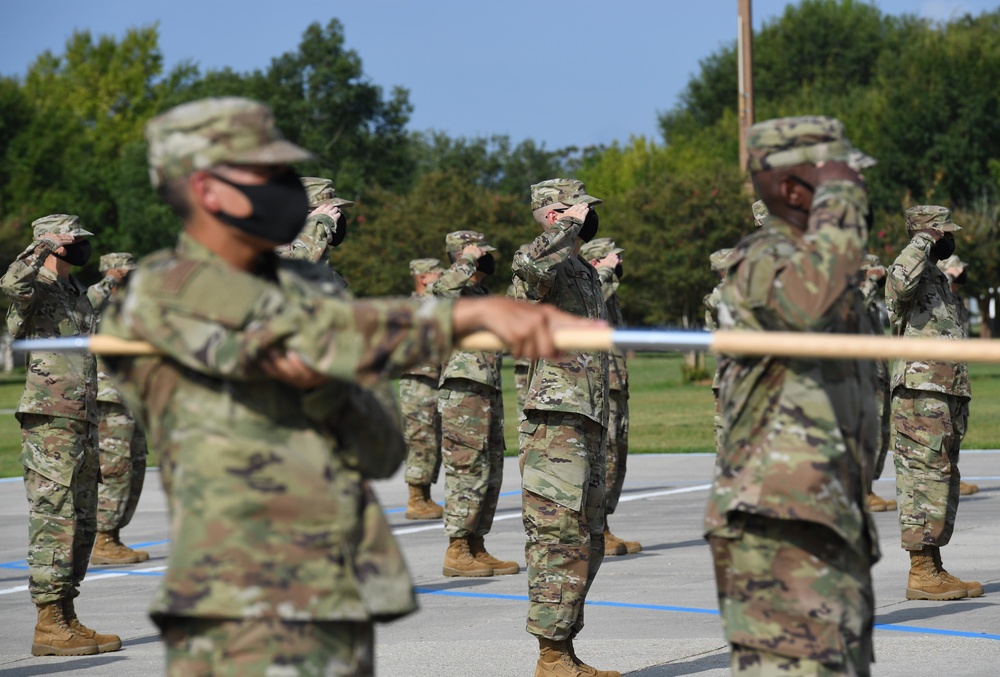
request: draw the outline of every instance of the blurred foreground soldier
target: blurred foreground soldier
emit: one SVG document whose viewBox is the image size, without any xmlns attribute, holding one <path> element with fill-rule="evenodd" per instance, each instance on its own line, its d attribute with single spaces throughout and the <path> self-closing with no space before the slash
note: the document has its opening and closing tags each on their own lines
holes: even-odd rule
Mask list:
<svg viewBox="0 0 1000 677">
<path fill-rule="evenodd" d="M 407 447 L 407 454 L 404 477 L 409 487 L 409 496 L 405 517 L 412 520 L 441 519 L 444 510 L 431 499 L 430 484 L 436 483 L 441 465 L 441 427 L 438 409 L 438 387 L 441 369 L 438 363 L 418 365 L 401 375 L 399 381 L 399 401 L 404 423 L 404 435 Z M 434 258 L 410 260 L 409 270 L 414 282 L 415 290 L 410 298 L 418 299 L 429 295 L 428 287 L 440 277 L 443 271 L 439 260 Z"/>
<path fill-rule="evenodd" d="M 877 302 L 883 295 L 886 282 L 886 272 L 878 257 L 872 254 L 866 254 L 861 266 L 860 290 L 873 334 L 881 337 L 884 333 L 881 311 Z M 879 439 L 878 454 L 874 467 L 872 481 L 881 477 L 890 444 L 890 395 L 888 365 L 885 360 L 874 360 L 877 384 L 876 397 L 879 423 Z M 870 487 L 868 497 L 868 507 L 871 512 L 895 511 L 898 503 L 892 499 L 886 500 L 877 495 Z"/>
<path fill-rule="evenodd" d="M 519 429 L 523 522 L 525 527 L 529 601 L 527 631 L 539 638 L 540 654 L 535 675 L 620 675 L 612 671 L 595 671 L 576 656 L 572 642 L 584 625 L 584 601 L 604 557 L 606 432 L 609 421 L 609 355 L 603 352 L 581 352 L 555 359 L 535 361 L 530 370 L 530 379 Z M 513 280 L 517 297 L 597 320 L 607 320 L 607 308 L 597 271 L 579 255 L 581 245 L 594 239 L 600 223 L 593 208 L 602 201 L 588 194 L 582 181 L 555 178 L 531 186 L 531 209 L 543 232 L 514 255 Z"/>
<path fill-rule="evenodd" d="M 610 532 L 607 516 L 614 513 L 622 493 L 627 465 L 629 420 L 629 396 L 627 362 L 624 352 L 617 348 L 610 353 L 609 368 L 609 420 L 606 456 L 606 511 L 604 527 L 605 556 L 616 556 L 639 553 L 643 548 L 637 541 L 625 541 Z M 620 255 L 624 250 L 617 247 L 611 238 L 595 238 L 581 247 L 580 254 L 598 271 L 607 308 L 609 324 L 614 327 L 624 327 L 625 323 L 616 291 L 623 275 L 623 264 Z"/>
<path fill-rule="evenodd" d="M 723 626 L 732 650 L 732 672 L 760 675 L 868 675 L 872 657 L 873 599 L 870 569 L 878 555 L 874 526 L 865 505 L 877 439 L 873 368 L 870 361 L 831 361 L 770 357 L 732 357 L 722 377 L 723 442 L 704 524 L 714 559 Z M 863 305 L 855 286 L 866 239 L 867 190 L 855 167 L 874 162 L 851 146 L 838 119 L 812 116 L 769 120 L 755 125 L 748 131 L 749 168 L 755 189 L 770 211 L 762 228 L 742 240 L 728 259 L 720 307 L 721 328 L 729 330 L 859 333 L 868 331 Z"/>
<path fill-rule="evenodd" d="M 29 592 L 39 612 L 32 645 L 32 655 L 86 655 L 121 649 L 121 640 L 117 635 L 97 633 L 78 622 L 73 605 L 84 578 L 95 539 L 99 481 L 97 379 L 95 360 L 90 354 L 32 352 L 27 357 L 26 383 L 16 414 L 21 427 L 23 448 L 19 460 L 24 468 L 24 481 L 29 507 Z M 0 287 L 11 301 L 6 326 L 14 338 L 46 338 L 89 335 L 94 331 L 95 315 L 85 287 L 70 274 L 71 267 L 85 265 L 91 257 L 90 233 L 82 227 L 76 215 L 54 214 L 33 222 L 34 241 L 10 266 L 0 282 Z"/>
<path fill-rule="evenodd" d="M 731 248 L 724 248 L 710 254 L 710 265 L 713 271 L 719 276 L 720 280 L 710 293 L 704 297 L 703 302 L 706 308 L 705 319 L 706 328 L 712 331 L 719 330 L 719 323 L 718 312 L 727 259 L 734 250 Z M 713 420 L 715 441 L 717 454 L 721 448 L 722 432 L 722 423 L 721 406 L 719 398 L 719 391 L 722 373 L 725 367 L 728 358 L 722 355 L 716 355 L 716 366 L 713 378 L 712 389 L 715 406 Z"/>
<path fill-rule="evenodd" d="M 144 482 L 146 468 L 147 450 L 145 435 L 132 414 L 123 403 L 121 394 L 113 384 L 103 360 L 98 358 L 97 404 L 99 419 L 98 431 L 101 475 L 102 479 L 98 492 L 97 535 L 90 561 L 96 565 L 109 565 L 138 563 L 149 560 L 148 552 L 129 548 L 121 542 L 120 531 L 129 524 L 135 512 Z M 135 257 L 128 253 L 112 253 L 101 256 L 99 270 L 105 276 L 87 290 L 98 321 L 105 308 L 131 271 L 136 267 Z"/>
<path fill-rule="evenodd" d="M 942 565 L 941 548 L 950 542 L 958 509 L 960 474 L 958 466 L 960 446 L 966 430 L 971 389 L 966 363 L 896 360 L 891 375 L 894 452 L 902 547 L 909 552 L 911 564 L 906 593 L 906 599 L 943 600 L 981 596 L 984 590 L 978 582 L 961 580 L 948 573 Z M 949 288 L 949 279 L 935 264 L 952 256 L 955 248 L 954 232 L 960 229 L 951 219 L 951 212 L 942 206 L 920 205 L 905 210 L 906 229 L 911 239 L 887 272 L 886 305 L 893 334 L 897 336 L 958 340 L 966 337 L 961 321 L 960 300 Z"/>
<path fill-rule="evenodd" d="M 442 367 L 437 398 L 441 429 L 441 456 L 445 471 L 445 531 L 449 541 L 443 565 L 444 576 L 485 576 L 515 574 L 521 569 L 517 562 L 500 560 L 489 554 L 484 545 L 484 538 L 491 530 L 503 478 L 504 422 L 501 375 L 501 353 L 495 352 L 455 351 Z M 462 230 L 446 235 L 446 249 L 452 264 L 429 289 L 438 298 L 481 297 L 490 295 L 482 280 L 495 272 L 494 247 L 488 245 L 484 236 L 476 231 Z"/>
<path fill-rule="evenodd" d="M 967 264 L 954 254 L 946 260 L 937 262 L 938 268 L 948 276 L 950 290 L 958 297 L 960 303 L 959 310 L 960 322 L 967 338 L 971 337 L 970 328 L 970 313 L 965 299 L 961 291 L 967 280 Z M 960 495 L 965 496 L 979 493 L 979 486 L 973 483 L 959 482 Z"/>
<path fill-rule="evenodd" d="M 283 139 L 267 106 L 240 97 L 193 101 L 165 112 L 147 124 L 151 183 L 184 222 L 177 248 L 144 259 L 106 312 L 100 328 L 109 335 L 151 342 L 162 354 L 108 360 L 132 409 L 143 421 L 151 443 L 162 455 L 161 474 L 169 505 L 172 546 L 164 579 L 150 610 L 167 646 L 167 670 L 169 675 L 373 674 L 373 624 L 413 612 L 416 604 L 405 564 L 367 479 L 391 476 L 403 458 L 403 446 L 386 443 L 398 430 L 369 424 L 369 416 L 357 410 L 350 390 L 424 361 L 441 361 L 457 339 L 479 328 L 495 332 L 519 354 L 551 355 L 553 324 L 577 324 L 572 317 L 501 299 L 446 302 L 397 300 L 346 301 L 331 296 L 329 267 L 277 257 L 273 249 L 296 238 L 308 208 L 305 190 L 288 164 L 311 158 L 309 153 Z"/>
<path fill-rule="evenodd" d="M 347 221 L 340 208 L 354 205 L 354 202 L 338 197 L 330 179 L 314 177 L 304 177 L 300 179 L 308 197 L 310 213 L 303 228 L 293 242 L 276 248 L 277 253 L 284 258 L 308 261 L 315 263 L 328 263 L 331 248 L 339 246 L 346 237 Z"/>
</svg>

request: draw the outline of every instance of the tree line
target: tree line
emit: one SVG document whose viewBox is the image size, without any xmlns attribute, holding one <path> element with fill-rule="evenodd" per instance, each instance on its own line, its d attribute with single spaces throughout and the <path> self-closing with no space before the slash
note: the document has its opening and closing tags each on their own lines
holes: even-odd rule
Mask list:
<svg viewBox="0 0 1000 677">
<path fill-rule="evenodd" d="M 246 72 L 201 69 L 189 61 L 165 71 L 156 25 L 131 29 L 120 39 L 78 31 L 67 42 L 63 54 L 42 53 L 23 76 L 0 78 L 0 265 L 6 266 L 30 240 L 30 221 L 47 213 L 76 212 L 95 233 L 95 251 L 127 250 L 141 255 L 172 244 L 180 224 L 149 188 L 141 128 L 152 116 L 173 105 L 205 96 L 244 95 L 270 103 L 287 138 L 314 151 L 317 161 L 299 168 L 301 174 L 330 177 L 340 194 L 358 202 L 349 212 L 348 238 L 331 259 L 358 295 L 408 294 L 407 262 L 414 257 L 443 256 L 444 234 L 464 227 L 483 231 L 498 248 L 498 272 L 489 283 L 503 293 L 513 251 L 539 233 L 528 209 L 528 185 L 549 178 L 574 175 L 607 202 L 599 208 L 603 232 L 626 249 L 620 294 L 629 324 L 698 325 L 702 298 L 715 283 L 707 255 L 735 242 L 753 227 L 745 173 L 738 168 L 736 40 L 704 58 L 675 107 L 658 115 L 663 139 L 638 137 L 604 147 L 550 149 L 531 140 L 514 143 L 507 137 L 455 138 L 438 131 L 416 132 L 407 129 L 413 107 L 403 86 L 386 90 L 365 75 L 360 54 L 347 47 L 345 27 L 334 19 L 308 26 L 297 49 L 275 57 L 267 68 Z M 1000 87 L 1000 10 L 936 23 L 913 16 L 891 16 L 856 0 L 803 0 L 754 35 L 756 118 L 823 113 L 843 119 L 853 142 L 880 160 L 867 174 L 877 218 L 869 247 L 888 264 L 906 241 L 901 210 L 914 203 L 935 203 L 951 207 L 960 226 L 958 254 L 970 264 L 968 289 L 986 308 L 1000 281 Z M 81 276 L 96 277 L 96 261 Z"/>
</svg>

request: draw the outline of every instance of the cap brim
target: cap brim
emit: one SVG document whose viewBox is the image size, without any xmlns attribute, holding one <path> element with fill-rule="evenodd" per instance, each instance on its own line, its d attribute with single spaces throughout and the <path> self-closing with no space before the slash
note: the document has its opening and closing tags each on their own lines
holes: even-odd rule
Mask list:
<svg viewBox="0 0 1000 677">
<path fill-rule="evenodd" d="M 353 206 L 355 203 L 352 201 L 341 198 L 330 198 L 332 199 L 323 200 L 316 203 L 313 208 L 323 205 L 340 206 Z"/>
<path fill-rule="evenodd" d="M 228 156 L 224 161 L 233 164 L 242 164 L 279 165 L 296 163 L 315 159 L 313 154 L 300 147 L 285 140 L 279 140 L 257 148 Z"/>
<path fill-rule="evenodd" d="M 572 201 L 562 200 L 562 204 L 572 205 L 584 202 L 591 205 L 596 205 L 601 204 L 604 200 L 585 194 L 573 199 Z"/>
<path fill-rule="evenodd" d="M 873 166 L 877 164 L 877 160 L 857 149 L 852 149 L 844 160 L 847 165 L 856 171 L 860 171 Z"/>
<path fill-rule="evenodd" d="M 74 229 L 69 233 L 77 237 L 84 237 L 93 236 L 95 235 L 91 232 L 81 228 L 76 228 L 78 229 Z"/>
<path fill-rule="evenodd" d="M 476 245 L 481 249 L 484 251 L 496 251 L 498 250 L 494 247 L 487 245 Z"/>
</svg>

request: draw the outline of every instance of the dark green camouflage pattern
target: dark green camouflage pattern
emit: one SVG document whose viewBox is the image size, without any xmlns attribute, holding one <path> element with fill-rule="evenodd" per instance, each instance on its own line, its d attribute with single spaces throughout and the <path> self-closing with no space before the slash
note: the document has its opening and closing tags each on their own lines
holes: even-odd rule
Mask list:
<svg viewBox="0 0 1000 677">
<path fill-rule="evenodd" d="M 144 433 L 130 412 L 123 404 L 99 400 L 98 406 L 100 421 L 98 427 L 100 466 L 102 481 L 98 490 L 97 531 L 108 532 L 127 527 L 134 515 L 144 483 L 147 457 L 147 447 Z"/>
</svg>

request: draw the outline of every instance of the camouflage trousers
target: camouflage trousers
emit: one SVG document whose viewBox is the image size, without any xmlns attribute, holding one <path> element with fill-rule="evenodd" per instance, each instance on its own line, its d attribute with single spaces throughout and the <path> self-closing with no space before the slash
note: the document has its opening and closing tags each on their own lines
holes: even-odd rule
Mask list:
<svg viewBox="0 0 1000 677">
<path fill-rule="evenodd" d="M 880 424 L 879 435 L 879 452 L 875 462 L 873 479 L 879 479 L 882 474 L 890 445 L 892 424 L 891 415 L 891 400 L 888 383 L 880 378 L 876 394 L 876 398 Z"/>
<path fill-rule="evenodd" d="M 609 418 L 608 441 L 606 453 L 606 514 L 613 514 L 618 504 L 623 488 L 626 471 L 628 448 L 629 416 L 628 392 L 620 390 L 611 390 L 609 396 Z"/>
<path fill-rule="evenodd" d="M 960 475 L 958 465 L 960 445 L 965 434 L 968 416 L 968 399 L 936 392 L 898 388 L 893 392 L 892 407 L 896 485 L 902 548 L 908 550 L 920 550 L 924 545 L 947 546 L 953 532 L 958 508 Z"/>
<path fill-rule="evenodd" d="M 441 427 L 438 409 L 438 384 L 436 379 L 418 375 L 404 375 L 399 380 L 399 403 L 403 417 L 404 437 L 407 449 L 407 455 L 405 469 L 405 480 L 409 485 L 429 485 L 437 481 L 441 464 Z"/>
<path fill-rule="evenodd" d="M 98 486 L 100 476 L 96 427 L 85 421 L 34 414 L 20 414 L 23 447 L 21 461 L 24 466 L 24 481 L 29 509 L 29 546 L 27 560 L 29 571 L 29 591 L 35 604 L 44 604 L 77 596 L 79 586 L 85 576 L 96 535 L 96 517 Z"/>
<path fill-rule="evenodd" d="M 519 417 L 523 411 L 525 401 L 529 385 L 528 380 L 531 364 L 530 360 L 519 359 L 514 362 L 514 379 L 517 398 L 517 411 Z"/>
<path fill-rule="evenodd" d="M 718 596 L 725 635 L 732 648 L 732 673 L 755 675 L 869 675 L 873 654 L 872 640 L 874 605 L 869 558 L 858 553 L 825 527 L 813 523 L 766 518 L 737 512 L 729 525 L 740 535 L 734 538 L 709 535 L 708 539 L 714 560 Z"/>
<path fill-rule="evenodd" d="M 104 532 L 121 529 L 129 524 L 135 512 L 144 482 L 146 466 L 147 448 L 145 435 L 127 408 L 119 403 L 98 401 L 99 422 L 98 431 L 101 474 L 103 481 L 98 490 L 97 531 Z"/>
<path fill-rule="evenodd" d="M 445 471 L 445 496 L 444 515 L 445 533 L 450 537 L 483 536 L 490 533 L 503 478 L 504 430 L 504 412 L 501 392 L 479 383 L 465 379 L 447 379 L 439 390 L 438 405 L 441 418 L 442 460 Z"/>
<path fill-rule="evenodd" d="M 713 387 L 714 408 L 713 421 L 714 438 L 717 455 L 721 452 L 722 446 L 723 431 L 721 402 L 719 398 L 719 391 L 718 387 Z"/>
<path fill-rule="evenodd" d="M 275 619 L 214 619 L 179 617 L 161 617 L 162 636 L 166 646 L 168 677 L 243 677 L 247 676 L 288 677 L 364 676 L 373 674 L 373 627 L 371 623 L 343 622 L 292 622 Z"/>
<path fill-rule="evenodd" d="M 587 594 L 604 558 L 605 478 L 605 430 L 601 425 L 584 416 L 559 412 L 527 410 L 519 428 L 520 436 L 519 462 L 522 476 L 522 517 L 526 535 L 525 549 L 528 578 L 529 606 L 526 629 L 530 633 L 558 641 L 576 636 L 584 626 L 584 606 Z"/>
</svg>

